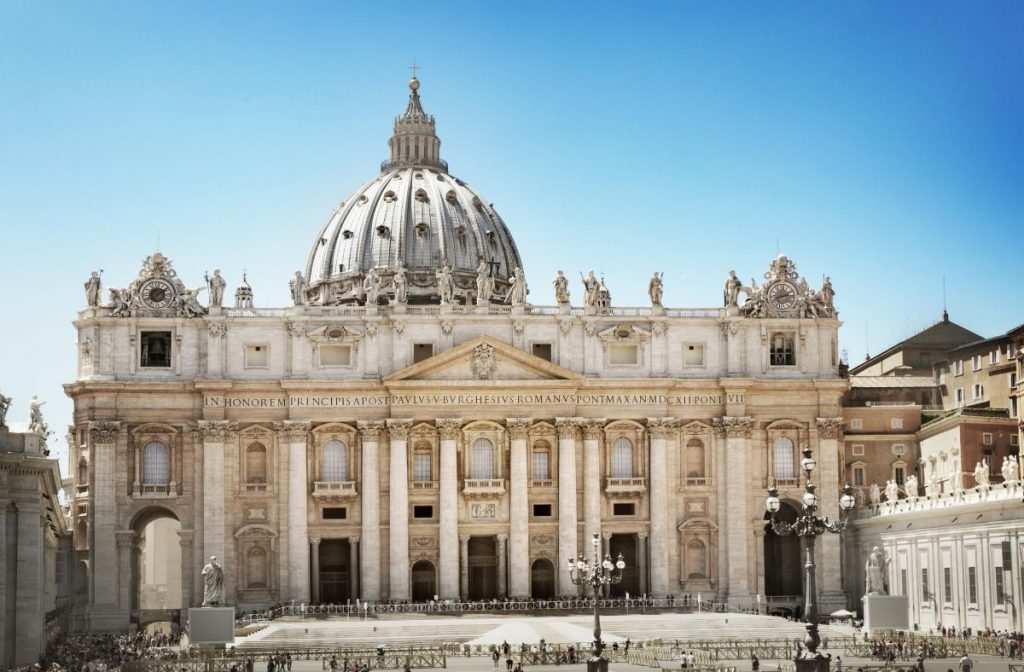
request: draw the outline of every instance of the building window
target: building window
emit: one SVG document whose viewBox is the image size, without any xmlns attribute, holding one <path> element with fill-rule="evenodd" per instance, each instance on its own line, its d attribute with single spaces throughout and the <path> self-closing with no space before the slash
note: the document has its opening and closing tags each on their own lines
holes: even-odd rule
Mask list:
<svg viewBox="0 0 1024 672">
<path fill-rule="evenodd" d="M 690 439 L 686 445 L 685 465 L 687 478 L 705 478 L 705 448 L 703 442 L 698 439 Z"/>
<path fill-rule="evenodd" d="M 552 513 L 552 504 L 533 504 L 533 517 L 551 517 Z"/>
<path fill-rule="evenodd" d="M 982 366 L 982 355 L 974 355 L 972 358 L 972 370 L 977 371 L 981 370 Z"/>
<path fill-rule="evenodd" d="M 685 367 L 701 367 L 705 366 L 705 348 L 703 344 L 684 344 L 683 349 L 683 362 Z"/>
<path fill-rule="evenodd" d="M 1004 605 L 1005 601 L 1005 596 L 1004 573 L 1002 567 L 997 566 L 994 568 L 995 580 L 994 584 L 995 592 L 995 601 L 997 605 Z"/>
<path fill-rule="evenodd" d="M 860 466 L 855 466 L 852 471 L 853 475 L 853 482 L 854 486 L 863 486 L 865 483 L 865 472 L 864 467 Z"/>
<path fill-rule="evenodd" d="M 418 519 L 433 519 L 433 505 L 415 505 L 413 508 L 413 518 Z"/>
<path fill-rule="evenodd" d="M 494 450 L 492 442 L 485 438 L 478 438 L 472 443 L 471 458 L 471 479 L 495 479 L 495 469 Z"/>
<path fill-rule="evenodd" d="M 897 444 L 892 444 L 891 449 L 892 454 L 896 456 L 901 456 L 906 454 L 907 450 L 906 445 L 901 443 L 895 443 Z"/>
<path fill-rule="evenodd" d="M 322 450 L 322 480 L 326 482 L 343 482 L 348 481 L 348 451 L 345 443 L 338 440 L 330 440 L 325 443 Z"/>
<path fill-rule="evenodd" d="M 325 520 L 345 520 L 347 517 L 347 511 L 346 507 L 325 507 L 322 511 L 322 518 Z"/>
<path fill-rule="evenodd" d="M 246 557 L 247 588 L 267 588 L 267 556 L 266 551 L 262 548 L 257 546 L 249 550 Z"/>
<path fill-rule="evenodd" d="M 772 335 L 770 343 L 770 366 L 795 366 L 795 354 L 794 339 L 792 334 L 779 332 Z"/>
<path fill-rule="evenodd" d="M 958 360 L 954 362 L 954 376 L 963 376 L 963 360 Z"/>
<path fill-rule="evenodd" d="M 171 332 L 167 331 L 151 332 L 143 331 L 140 340 L 141 345 L 140 360 L 140 366 L 150 368 L 169 368 L 171 364 Z"/>
<path fill-rule="evenodd" d="M 429 447 L 423 448 L 417 447 L 413 456 L 413 481 L 432 481 L 432 454 Z"/>
<path fill-rule="evenodd" d="M 1019 444 L 1019 438 L 1017 434 L 1011 434 L 1009 438 L 1010 445 L 1013 446 L 1018 446 Z"/>
<path fill-rule="evenodd" d="M 1018 409 L 1018 401 L 1017 397 L 1011 397 L 1009 400 L 1009 417 L 1013 418 L 1017 418 L 1019 416 Z M 1013 439 L 1014 437 L 1010 437 Z"/>
<path fill-rule="evenodd" d="M 633 444 L 628 438 L 620 436 L 613 440 L 611 454 L 611 477 L 616 478 L 632 478 L 634 475 L 633 452 Z"/>
<path fill-rule="evenodd" d="M 907 573 L 907 569 L 904 568 L 900 570 L 901 580 L 901 594 L 904 596 L 908 596 L 908 588 Z"/>
<path fill-rule="evenodd" d="M 928 568 L 922 568 L 921 571 L 922 592 L 922 596 L 927 600 L 928 596 L 930 595 L 929 584 Z"/>
<path fill-rule="evenodd" d="M 999 348 L 990 352 L 990 365 L 994 365 L 998 364 L 999 358 Z"/>
<path fill-rule="evenodd" d="M 246 450 L 246 482 L 253 484 L 261 484 L 266 483 L 267 467 L 267 452 L 265 447 L 259 443 L 255 443 L 248 446 Z"/>
<path fill-rule="evenodd" d="M 539 442 L 533 447 L 531 468 L 533 480 L 547 480 L 551 478 L 550 471 L 550 450 L 546 442 Z"/>
<path fill-rule="evenodd" d="M 852 444 L 851 449 L 851 455 L 856 456 L 863 456 L 865 453 L 864 448 L 864 444 Z"/>
<path fill-rule="evenodd" d="M 795 449 L 794 442 L 788 437 L 782 436 L 776 438 L 773 443 L 773 453 L 774 475 L 776 479 L 793 479 L 797 478 L 795 461 Z"/>
<path fill-rule="evenodd" d="M 956 388 L 955 393 L 955 398 L 956 406 L 960 407 L 964 405 L 964 392 L 962 388 Z"/>
<path fill-rule="evenodd" d="M 850 420 L 850 429 L 863 429 L 863 422 L 861 418 L 854 418 Z"/>
<path fill-rule="evenodd" d="M 426 360 L 433 356 L 434 348 L 433 343 L 415 343 L 413 346 L 413 364 L 418 363 Z"/>
<path fill-rule="evenodd" d="M 319 347 L 319 353 L 320 365 L 325 367 L 332 366 L 351 366 L 352 362 L 352 348 L 350 345 L 328 344 L 321 344 Z"/>
<path fill-rule="evenodd" d="M 947 567 L 943 567 L 943 601 L 948 604 L 952 602 L 952 587 L 951 568 Z"/>
<path fill-rule="evenodd" d="M 985 446 L 991 446 L 993 443 L 993 434 L 990 432 L 982 432 L 982 444 Z"/>
<path fill-rule="evenodd" d="M 143 464 L 142 483 L 146 485 L 166 485 L 170 483 L 170 458 L 168 446 L 160 441 L 151 441 L 145 445 L 143 452 Z"/>
<path fill-rule="evenodd" d="M 268 346 L 264 345 L 246 345 L 244 352 L 244 368 L 268 368 Z"/>
<path fill-rule="evenodd" d="M 623 344 L 611 344 L 608 346 L 609 358 L 610 365 L 634 365 L 638 364 L 638 346 L 634 344 Z"/>
<path fill-rule="evenodd" d="M 687 545 L 686 563 L 688 579 L 705 579 L 707 574 L 707 559 L 706 548 L 702 541 L 693 538 Z"/>
<path fill-rule="evenodd" d="M 897 464 L 893 466 L 893 474 L 896 484 L 901 486 L 904 484 L 906 475 L 906 468 L 904 464 Z"/>
<path fill-rule="evenodd" d="M 1017 386 L 1017 372 L 1010 372 L 1008 382 L 1011 389 Z"/>
<path fill-rule="evenodd" d="M 612 504 L 613 511 L 613 515 L 618 516 L 630 516 L 635 515 L 635 504 L 631 503 L 626 503 L 618 502 Z"/>
<path fill-rule="evenodd" d="M 549 343 L 534 343 L 532 346 L 532 353 L 533 355 L 546 361 L 552 361 L 552 345 Z"/>
<path fill-rule="evenodd" d="M 904 425 L 903 418 L 895 417 L 890 419 L 890 425 L 891 429 L 902 429 Z"/>
<path fill-rule="evenodd" d="M 968 601 L 972 604 L 977 604 L 977 578 L 976 567 L 970 566 L 968 569 Z"/>
<path fill-rule="evenodd" d="M 984 394 L 984 389 L 983 385 L 975 383 L 972 388 L 973 399 L 976 400 L 983 398 Z"/>
</svg>

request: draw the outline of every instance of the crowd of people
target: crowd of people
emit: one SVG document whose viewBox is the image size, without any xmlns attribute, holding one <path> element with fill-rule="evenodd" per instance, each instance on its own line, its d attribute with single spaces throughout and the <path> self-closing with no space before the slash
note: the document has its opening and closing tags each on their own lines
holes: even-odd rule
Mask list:
<svg viewBox="0 0 1024 672">
<path fill-rule="evenodd" d="M 1018 632 L 998 631 L 989 628 L 979 631 L 974 631 L 970 628 L 959 629 L 951 627 L 946 628 L 939 626 L 938 631 L 939 638 L 931 638 L 918 637 L 912 634 L 896 633 L 888 637 L 881 637 L 870 640 L 872 658 L 891 663 L 898 661 L 908 662 L 914 659 L 922 659 L 951 656 L 967 651 L 961 641 L 972 638 L 991 641 L 993 645 L 993 652 L 1001 657 L 1020 659 L 1024 650 L 1024 634 Z"/>
<path fill-rule="evenodd" d="M 57 637 L 46 647 L 39 666 L 43 669 L 73 672 L 105 672 L 119 667 L 126 662 L 143 659 L 153 660 L 178 658 L 178 636 L 165 633 L 135 633 L 123 635 L 74 635 Z"/>
</svg>

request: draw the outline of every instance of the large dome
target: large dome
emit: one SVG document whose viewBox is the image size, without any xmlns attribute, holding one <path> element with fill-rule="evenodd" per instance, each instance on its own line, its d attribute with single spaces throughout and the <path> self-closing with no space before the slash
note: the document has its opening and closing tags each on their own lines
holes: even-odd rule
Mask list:
<svg viewBox="0 0 1024 672">
<path fill-rule="evenodd" d="M 399 267 L 407 269 L 408 303 L 436 303 L 440 301 L 436 272 L 444 266 L 451 267 L 457 301 L 476 301 L 477 276 L 483 262 L 493 278 L 494 292 L 488 300 L 501 301 L 507 291 L 512 274 L 522 263 L 512 236 L 493 206 L 462 181 L 450 175 L 439 155 L 440 142 L 434 132 L 434 119 L 423 112 L 418 96 L 418 81 L 413 78 L 407 111 L 395 120 L 395 132 L 390 141 L 391 157 L 382 164 L 381 174 L 360 188 L 331 214 L 312 247 L 306 269 L 309 302 L 323 305 L 357 303 L 365 301 L 364 279 L 374 268 L 382 280 L 381 296 L 394 300 L 394 288 L 390 281 Z"/>
</svg>

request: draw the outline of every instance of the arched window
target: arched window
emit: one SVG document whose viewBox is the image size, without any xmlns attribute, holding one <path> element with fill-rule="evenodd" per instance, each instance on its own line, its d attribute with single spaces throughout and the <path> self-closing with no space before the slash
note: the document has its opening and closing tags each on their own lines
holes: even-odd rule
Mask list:
<svg viewBox="0 0 1024 672">
<path fill-rule="evenodd" d="M 686 564 L 689 579 L 703 579 L 707 578 L 707 558 L 705 546 L 701 540 L 694 539 L 689 542 L 686 551 Z"/>
<path fill-rule="evenodd" d="M 494 450 L 492 442 L 485 438 L 478 438 L 472 443 L 471 458 L 471 479 L 491 479 L 495 478 L 495 467 Z"/>
<path fill-rule="evenodd" d="M 776 479 L 797 479 L 795 460 L 794 442 L 789 438 L 784 436 L 780 436 L 775 439 L 773 443 L 773 453 L 774 475 Z"/>
<path fill-rule="evenodd" d="M 698 439 L 690 439 L 687 443 L 686 447 L 685 462 L 686 478 L 703 478 L 706 476 L 705 469 L 705 450 L 703 442 Z"/>
<path fill-rule="evenodd" d="M 261 484 L 266 483 L 267 467 L 267 452 L 265 446 L 259 443 L 254 443 L 249 445 L 246 451 L 246 477 L 248 483 L 257 484 Z"/>
<path fill-rule="evenodd" d="M 424 442 L 416 445 L 414 450 L 413 461 L 413 481 L 432 481 L 432 453 L 430 445 Z"/>
<path fill-rule="evenodd" d="M 145 445 L 143 452 L 143 466 L 142 483 L 149 485 L 166 485 L 170 483 L 170 457 L 167 445 L 158 441 L 151 441 Z"/>
<path fill-rule="evenodd" d="M 79 460 L 78 471 L 78 484 L 80 485 L 88 483 L 88 462 L 83 458 Z"/>
<path fill-rule="evenodd" d="M 634 476 L 633 443 L 628 438 L 620 436 L 613 440 L 611 452 L 611 477 L 616 478 L 630 478 Z"/>
<path fill-rule="evenodd" d="M 348 480 L 348 451 L 345 443 L 338 440 L 329 440 L 324 444 L 322 452 L 322 479 L 326 482 L 343 482 Z"/>
<path fill-rule="evenodd" d="M 545 441 L 538 441 L 533 445 L 531 471 L 533 480 L 547 480 L 551 478 L 550 465 L 550 445 Z"/>
<path fill-rule="evenodd" d="M 247 554 L 246 558 L 247 588 L 267 588 L 267 555 L 265 550 L 261 547 L 256 546 L 250 549 Z"/>
</svg>

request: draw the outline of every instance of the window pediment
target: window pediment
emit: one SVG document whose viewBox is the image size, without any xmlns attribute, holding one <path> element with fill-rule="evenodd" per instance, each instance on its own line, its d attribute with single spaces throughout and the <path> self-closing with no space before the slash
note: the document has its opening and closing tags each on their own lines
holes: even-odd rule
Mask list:
<svg viewBox="0 0 1024 672">
<path fill-rule="evenodd" d="M 243 526 L 236 531 L 233 536 L 237 539 L 246 538 L 259 538 L 266 539 L 275 538 L 278 536 L 277 532 L 267 525 L 255 523 L 251 523 Z"/>
<path fill-rule="evenodd" d="M 327 325 L 306 332 L 305 336 L 313 343 L 347 344 L 351 345 L 355 348 L 364 337 L 365 331 L 342 325 Z"/>
<path fill-rule="evenodd" d="M 647 342 L 651 336 L 651 332 L 631 324 L 620 324 L 597 332 L 597 337 L 602 341 L 602 346 L 606 349 L 609 344 L 632 344 L 641 345 Z"/>
</svg>

